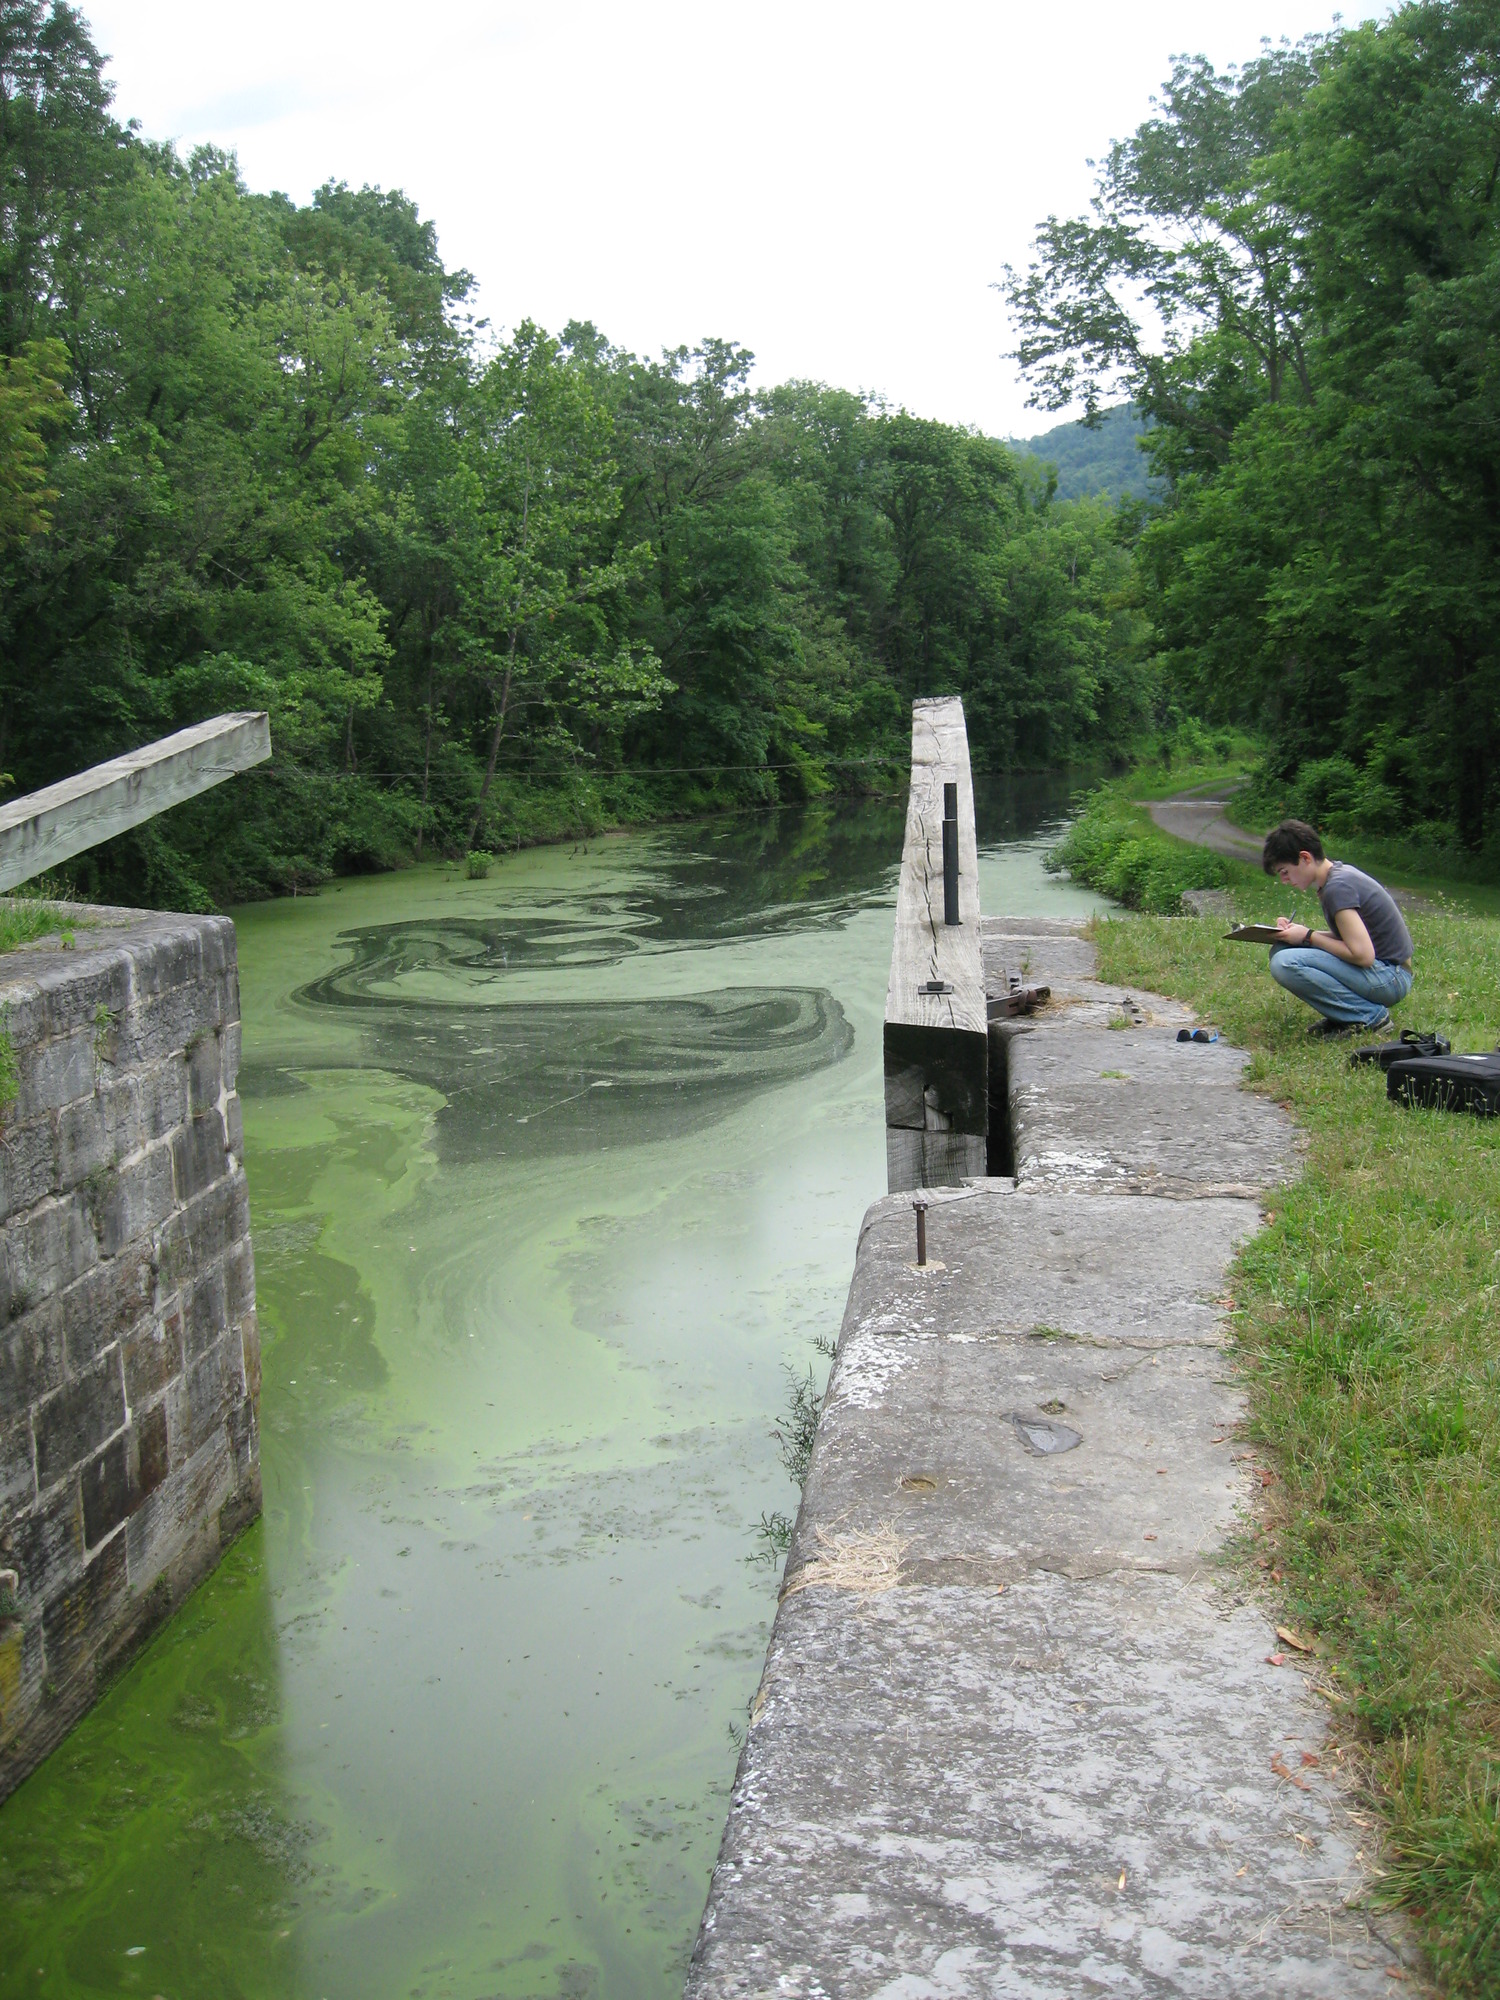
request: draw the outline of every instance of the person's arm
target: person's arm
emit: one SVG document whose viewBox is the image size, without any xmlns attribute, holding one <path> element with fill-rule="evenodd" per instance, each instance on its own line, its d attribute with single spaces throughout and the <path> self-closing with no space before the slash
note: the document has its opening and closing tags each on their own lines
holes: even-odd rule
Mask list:
<svg viewBox="0 0 1500 2000">
<path fill-rule="evenodd" d="M 1368 968 L 1375 963 L 1375 953 L 1372 941 L 1362 918 L 1354 908 L 1346 908 L 1336 912 L 1334 918 L 1338 933 L 1319 933 L 1316 940 L 1321 948 L 1357 967 Z"/>
<path fill-rule="evenodd" d="M 1323 949 L 1357 967 L 1367 968 L 1375 962 L 1374 947 L 1361 917 L 1352 907 L 1335 912 L 1336 931 L 1318 931 L 1309 926 L 1303 927 L 1284 917 L 1277 919 L 1278 928 L 1285 934 L 1290 945 Z"/>
</svg>

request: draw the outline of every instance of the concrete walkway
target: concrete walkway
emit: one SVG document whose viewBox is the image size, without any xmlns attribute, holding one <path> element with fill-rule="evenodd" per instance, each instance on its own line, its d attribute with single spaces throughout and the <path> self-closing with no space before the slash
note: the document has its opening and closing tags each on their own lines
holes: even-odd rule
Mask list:
<svg viewBox="0 0 1500 2000">
<path fill-rule="evenodd" d="M 916 1271 L 910 1197 L 887 1197 L 869 1210 L 783 1591 L 687 1989 L 690 2000 L 1134 1996 L 1376 1996 L 1416 1984 L 1359 1911 L 1368 1835 L 1337 1776 L 1312 1659 L 1289 1649 L 1218 1551 L 1250 1514 L 1260 1475 L 1236 1428 L 1244 1407 L 1221 1350 L 1224 1271 L 1237 1245 L 1258 1226 L 1263 1191 L 1295 1171 L 1295 1134 L 1280 1111 L 1238 1089 L 1244 1057 L 1223 1045 L 1177 1044 L 1181 1008 L 1096 983 L 1090 946 L 1070 925 L 986 922 L 987 983 L 1000 991 L 1009 972 L 1052 986 L 1053 1005 L 1008 1041 L 1017 1178 L 931 1194 L 928 1272 Z"/>
</svg>

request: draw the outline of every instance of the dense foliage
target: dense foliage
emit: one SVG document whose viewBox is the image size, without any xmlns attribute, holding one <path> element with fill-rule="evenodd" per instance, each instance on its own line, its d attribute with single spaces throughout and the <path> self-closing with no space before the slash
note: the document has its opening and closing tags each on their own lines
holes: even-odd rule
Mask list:
<svg viewBox="0 0 1500 2000">
<path fill-rule="evenodd" d="M 205 149 L 184 160 L 119 124 L 85 21 L 68 6 L 0 0 L 0 762 L 22 791 L 225 708 L 270 710 L 275 763 L 152 824 L 74 869 L 84 890 L 193 904 L 294 887 L 330 873 L 622 820 L 892 781 L 905 765 L 906 704 L 915 693 L 963 692 L 979 762 L 1045 764 L 1128 738 L 1150 707 L 1142 622 L 1129 604 L 1130 553 L 1107 506 L 1059 507 L 1038 470 L 998 443 L 811 384 L 752 394 L 749 353 L 719 340 L 642 361 L 580 323 L 553 335 L 526 323 L 499 340 L 471 320 L 469 276 L 443 266 L 434 229 L 401 194 L 328 183 L 307 206 L 247 191 L 231 157 Z"/>
<path fill-rule="evenodd" d="M 1178 63 L 1155 116 L 1105 158 L 1090 218 L 1044 224 L 1031 270 L 1009 278 L 1023 361 L 1045 406 L 1129 397 L 1150 421 L 1146 452 L 1169 498 L 1138 544 L 1142 594 L 1171 684 L 1206 712 L 1266 729 L 1273 744 L 1262 791 L 1332 809 L 1348 825 L 1398 830 L 1500 860 L 1500 14 L 1490 0 L 1417 0 L 1383 21 L 1275 48 L 1223 75 L 1201 60 Z"/>
</svg>

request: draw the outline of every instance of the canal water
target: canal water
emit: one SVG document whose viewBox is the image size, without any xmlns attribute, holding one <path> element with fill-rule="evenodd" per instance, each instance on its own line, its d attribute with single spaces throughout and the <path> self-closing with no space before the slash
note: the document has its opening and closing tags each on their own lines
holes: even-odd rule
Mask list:
<svg viewBox="0 0 1500 2000">
<path fill-rule="evenodd" d="M 241 1077 L 262 1332 L 264 1517 L 60 1750 L 0 1811 L 0 1994 L 290 2000 L 665 1999 L 681 1989 L 774 1608 L 780 1558 L 762 1526 L 796 1510 L 775 1424 L 838 1329 L 862 1209 L 885 1188 L 879 1049 L 903 809 L 880 803 L 759 816 L 507 857 L 481 882 L 441 865 L 332 885 L 316 896 L 238 912 L 244 1039 Z M 981 906 L 1016 913 L 1086 912 L 1095 900 L 1041 870 L 1068 791 L 1056 781 L 981 786 Z"/>
</svg>

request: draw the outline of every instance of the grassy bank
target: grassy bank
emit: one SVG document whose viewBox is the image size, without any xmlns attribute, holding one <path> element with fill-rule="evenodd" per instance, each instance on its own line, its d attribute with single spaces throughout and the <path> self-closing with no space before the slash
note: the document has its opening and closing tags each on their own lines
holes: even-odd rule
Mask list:
<svg viewBox="0 0 1500 2000">
<path fill-rule="evenodd" d="M 1379 1073 L 1348 1068 L 1346 1045 L 1309 1042 L 1307 1013 L 1268 979 L 1263 953 L 1224 941 L 1222 920 L 1143 916 L 1098 925 L 1102 976 L 1182 998 L 1253 1054 L 1250 1084 L 1288 1106 L 1308 1136 L 1304 1175 L 1270 1205 L 1274 1219 L 1239 1259 L 1232 1281 L 1234 1335 L 1250 1400 L 1250 1435 L 1276 1471 L 1256 1549 L 1286 1618 L 1317 1633 L 1348 1737 L 1362 1747 L 1389 1836 L 1381 1891 L 1408 1909 L 1453 1992 L 1477 1995 L 1500 1991 L 1500 1339 L 1500 1123 L 1388 1107 Z M 1500 921 L 1425 903 L 1412 913 L 1419 978 L 1397 1020 L 1446 1030 L 1458 1050 L 1492 1048 L 1500 1035 Z M 1092 861 L 1121 873 L 1126 844 L 1140 849 L 1128 865 L 1149 896 L 1195 868 L 1197 852 L 1124 815 L 1117 799 L 1093 812 Z M 1247 915 L 1268 916 L 1299 901 L 1251 870 L 1223 862 L 1223 880 Z M 1125 827 L 1112 850 L 1101 829 Z"/>
</svg>

